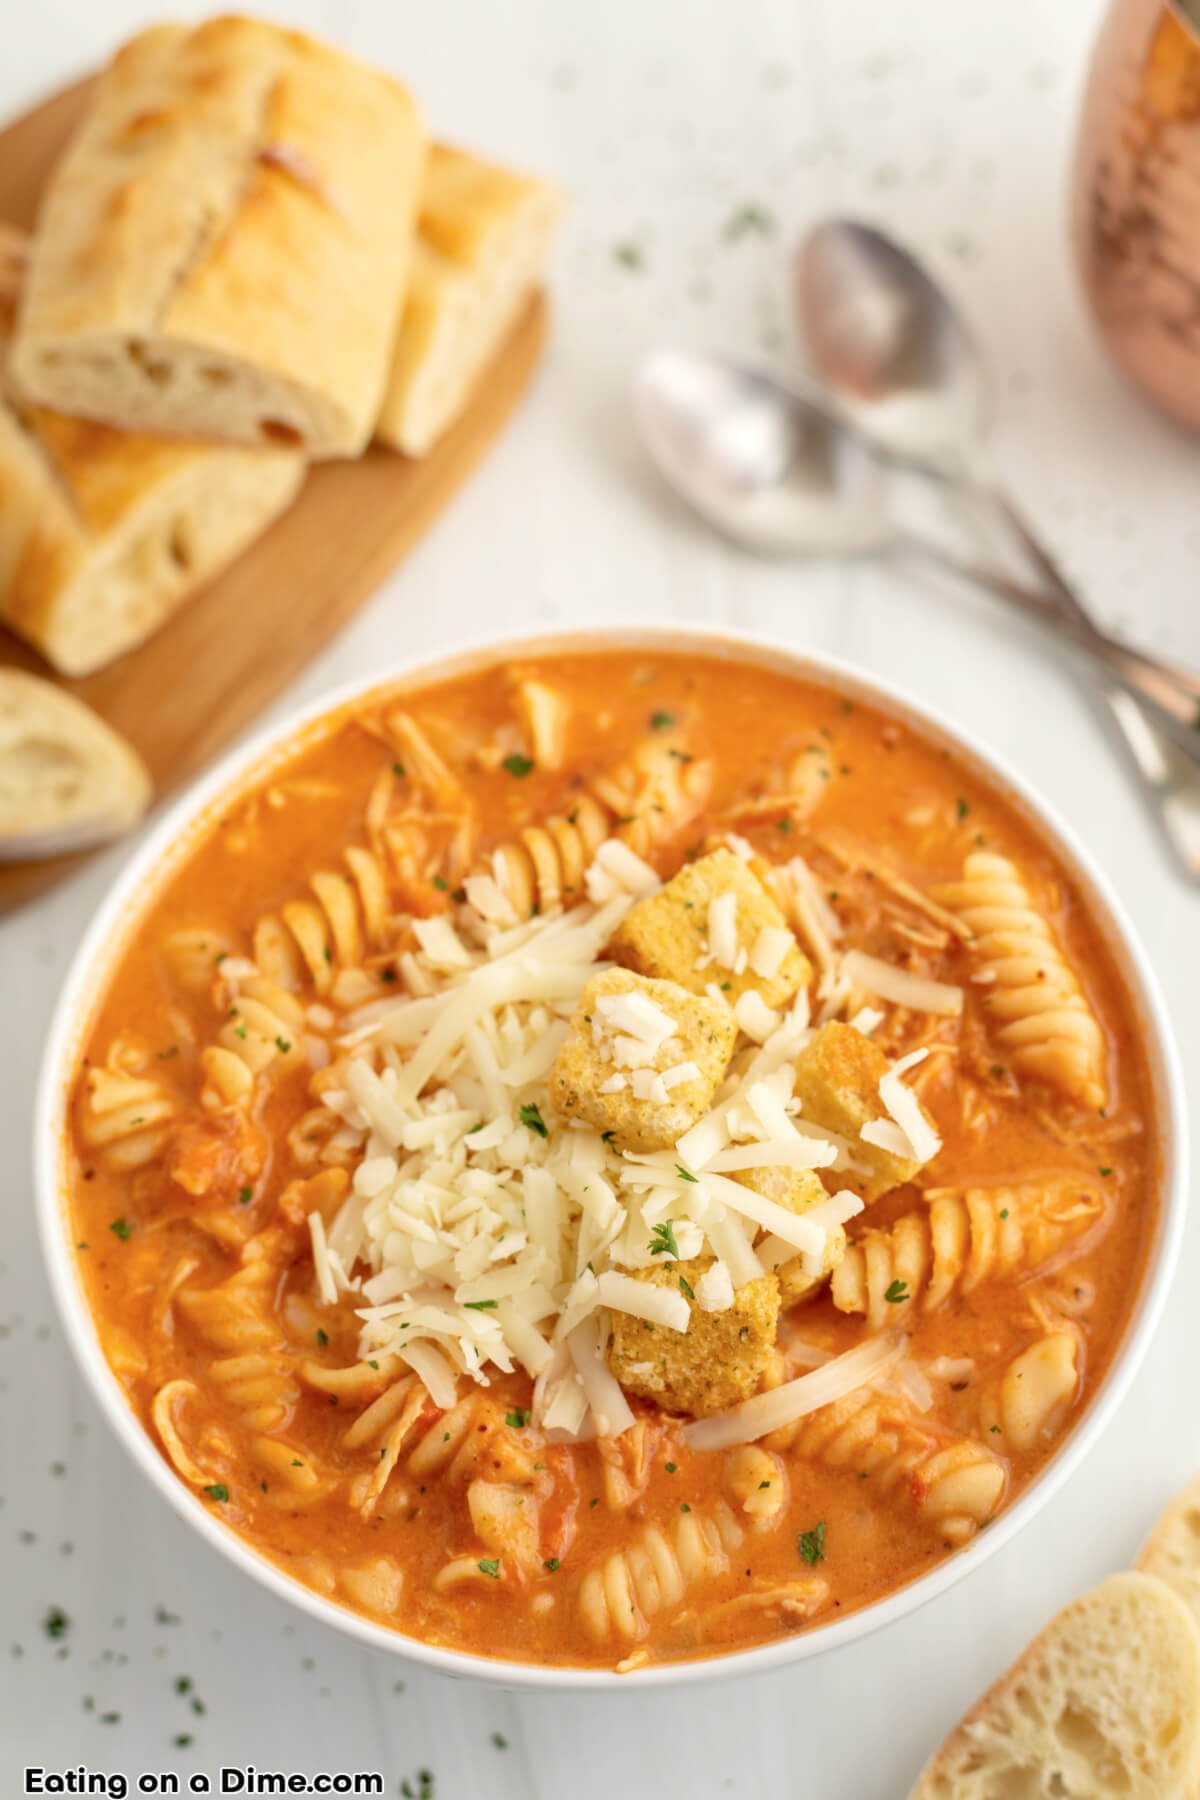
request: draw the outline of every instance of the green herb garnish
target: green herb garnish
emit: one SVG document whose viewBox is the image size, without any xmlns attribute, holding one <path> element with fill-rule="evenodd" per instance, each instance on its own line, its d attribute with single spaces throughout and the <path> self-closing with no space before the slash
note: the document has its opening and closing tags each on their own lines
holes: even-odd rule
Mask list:
<svg viewBox="0 0 1200 1800">
<path fill-rule="evenodd" d="M 812 1530 L 803 1532 L 799 1535 L 797 1547 L 801 1559 L 811 1567 L 825 1560 L 825 1544 L 826 1522 L 822 1519 Z"/>
<path fill-rule="evenodd" d="M 521 1123 L 544 1139 L 548 1137 L 548 1129 L 536 1103 L 525 1103 L 519 1107 L 519 1118 Z"/>
<path fill-rule="evenodd" d="M 518 779 L 526 777 L 533 770 L 534 766 L 532 759 L 521 753 L 513 753 L 503 759 L 502 766 L 509 774 Z"/>
<path fill-rule="evenodd" d="M 672 1220 L 666 1220 L 652 1228 L 652 1238 L 647 1248 L 653 1256 L 667 1254 L 676 1259 L 680 1258 Z"/>
</svg>

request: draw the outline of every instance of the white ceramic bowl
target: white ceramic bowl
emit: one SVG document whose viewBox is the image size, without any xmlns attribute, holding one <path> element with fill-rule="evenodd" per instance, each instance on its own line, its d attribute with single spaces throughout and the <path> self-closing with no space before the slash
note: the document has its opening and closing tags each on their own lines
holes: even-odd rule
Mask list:
<svg viewBox="0 0 1200 1800">
<path fill-rule="evenodd" d="M 1166 1014 L 1147 960 L 1112 892 L 1069 826 L 1015 774 L 964 733 L 904 693 L 834 659 L 800 652 L 783 644 L 713 628 L 612 624 L 496 638 L 449 654 L 418 659 L 334 692 L 226 756 L 167 811 L 115 882 L 91 923 L 64 984 L 45 1050 L 35 1109 L 35 1166 L 39 1227 L 51 1283 L 70 1345 L 109 1422 L 139 1468 L 187 1523 L 244 1573 L 306 1613 L 368 1644 L 453 1675 L 540 1688 L 643 1687 L 770 1670 L 846 1644 L 913 1612 L 960 1580 L 1020 1532 L 1075 1470 L 1111 1419 L 1141 1362 L 1162 1311 L 1181 1241 L 1186 1196 L 1186 1129 L 1181 1076 Z M 1156 1234 L 1138 1301 L 1101 1388 L 1078 1424 L 1039 1476 L 985 1534 L 922 1577 L 850 1616 L 759 1648 L 619 1676 L 609 1671 L 541 1667 L 428 1646 L 333 1604 L 293 1579 L 222 1525 L 179 1479 L 132 1413 L 102 1353 L 78 1273 L 63 1202 L 64 1113 L 70 1072 L 102 984 L 148 894 L 186 853 L 207 814 L 290 750 L 298 735 L 329 712 L 386 685 L 421 685 L 516 656 L 622 647 L 653 651 L 691 650 L 816 680 L 899 717 L 1004 790 L 1066 862 L 1118 952 L 1141 1018 L 1162 1129 L 1162 1189 Z"/>
</svg>

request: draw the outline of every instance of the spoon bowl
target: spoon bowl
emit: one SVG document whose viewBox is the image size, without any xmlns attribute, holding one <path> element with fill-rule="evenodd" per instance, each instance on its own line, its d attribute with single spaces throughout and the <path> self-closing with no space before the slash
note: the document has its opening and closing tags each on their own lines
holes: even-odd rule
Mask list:
<svg viewBox="0 0 1200 1800">
<path fill-rule="evenodd" d="M 837 399 L 842 412 L 884 445 L 908 456 L 923 456 L 938 463 L 956 463 L 984 430 L 989 410 L 989 391 L 981 352 L 954 305 L 911 253 L 876 228 L 852 219 L 831 219 L 818 226 L 801 245 L 794 264 L 794 302 L 798 325 L 817 379 Z"/>
<path fill-rule="evenodd" d="M 712 526 L 747 549 L 764 555 L 877 553 L 893 541 L 896 530 L 887 510 L 883 461 L 873 448 L 835 415 L 762 372 L 716 356 L 665 349 L 645 358 L 634 375 L 633 413 L 644 443 L 663 477 Z"/>
</svg>

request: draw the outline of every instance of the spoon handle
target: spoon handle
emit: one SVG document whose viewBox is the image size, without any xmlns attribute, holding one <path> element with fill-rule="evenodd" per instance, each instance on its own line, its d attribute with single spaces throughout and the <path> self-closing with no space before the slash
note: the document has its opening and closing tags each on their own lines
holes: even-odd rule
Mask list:
<svg viewBox="0 0 1200 1800">
<path fill-rule="evenodd" d="M 1168 844 L 1185 874 L 1200 884 L 1200 730 L 1160 706 L 1158 700 L 1129 680 L 1123 671 L 1114 671 L 1118 678 L 1103 680 L 1098 689 L 1138 776 L 1150 799 Z M 1035 539 L 1013 507 L 1013 530 L 1047 580 L 1047 592 L 1029 589 L 990 566 L 956 556 L 937 543 L 907 532 L 898 539 L 895 547 L 1018 606 L 1022 611 L 1063 632 L 1107 673 L 1109 664 L 1096 653 L 1082 606 L 1049 555 Z M 1196 719 L 1196 702 L 1192 702 L 1191 719 Z M 1007 504 L 1002 515 L 1010 519 Z"/>
<path fill-rule="evenodd" d="M 1153 724 L 1147 709 L 1128 690 L 1108 680 L 1100 684 L 1100 694 L 1134 767 L 1155 801 L 1158 820 L 1169 845 L 1188 875 L 1200 882 L 1200 775 L 1191 757 L 1173 737 Z M 1091 629 L 1093 623 L 1081 599 L 1054 556 L 1005 489 L 993 484 L 988 494 L 992 507 L 1046 584 L 1046 591 L 1059 615 L 1072 618 Z"/>
</svg>

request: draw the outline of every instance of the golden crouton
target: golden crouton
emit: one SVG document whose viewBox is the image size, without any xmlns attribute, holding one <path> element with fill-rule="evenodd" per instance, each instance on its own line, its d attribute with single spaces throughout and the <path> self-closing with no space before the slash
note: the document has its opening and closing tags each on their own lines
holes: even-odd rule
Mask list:
<svg viewBox="0 0 1200 1800">
<path fill-rule="evenodd" d="M 648 979 L 625 969 L 612 969 L 588 981 L 551 1073 L 550 1092 L 557 1110 L 568 1118 L 578 1118 L 609 1134 L 618 1149 L 649 1151 L 673 1146 L 708 1107 L 732 1056 L 738 1030 L 726 1007 L 690 993 L 673 982 Z M 652 1051 L 623 1029 L 601 1002 L 622 995 L 638 995 L 674 1022 L 673 1032 Z M 654 1086 L 654 1079 L 690 1062 L 699 1073 L 642 1097 L 637 1089 Z"/>
<path fill-rule="evenodd" d="M 773 975 L 761 976 L 749 965 L 763 928 L 790 931 L 778 904 L 744 860 L 728 849 L 719 849 L 685 866 L 656 893 L 635 905 L 613 935 L 608 949 L 614 958 L 646 975 L 672 980 L 701 995 L 715 982 L 733 1006 L 745 991 L 756 991 L 768 1006 L 781 1007 L 811 980 L 812 967 L 792 938 Z M 738 969 L 714 961 L 711 954 L 709 903 L 723 895 L 733 895 Z"/>
<path fill-rule="evenodd" d="M 830 1195 L 814 1171 L 772 1167 L 742 1172 L 732 1178 L 768 1199 L 799 1215 L 827 1201 Z M 805 1273 L 803 1257 L 797 1256 L 776 1270 L 780 1283 L 783 1307 L 787 1308 L 813 1296 L 824 1284 L 843 1259 L 846 1247 L 846 1233 L 840 1225 L 828 1232 L 821 1273 L 814 1275 Z"/>
<path fill-rule="evenodd" d="M 625 1391 L 653 1401 L 666 1411 L 699 1417 L 718 1412 L 751 1396 L 758 1390 L 774 1344 L 780 1305 L 780 1285 L 774 1274 L 755 1279 L 735 1291 L 732 1307 L 723 1312 L 706 1312 L 691 1298 L 689 1326 L 685 1333 L 617 1312 L 612 1313 L 612 1335 L 608 1353 L 611 1369 Z M 714 1259 L 705 1257 L 681 1261 L 672 1259 L 632 1273 L 640 1280 L 693 1293 Z"/>
<path fill-rule="evenodd" d="M 835 1021 L 823 1025 L 795 1059 L 795 1093 L 800 1098 L 803 1116 L 817 1126 L 825 1127 L 848 1140 L 854 1167 L 839 1173 L 838 1180 L 869 1203 L 882 1194 L 911 1180 L 921 1166 L 919 1160 L 904 1158 L 860 1139 L 862 1125 L 888 1116 L 879 1096 L 879 1082 L 890 1066 L 882 1052 L 854 1027 Z"/>
</svg>

